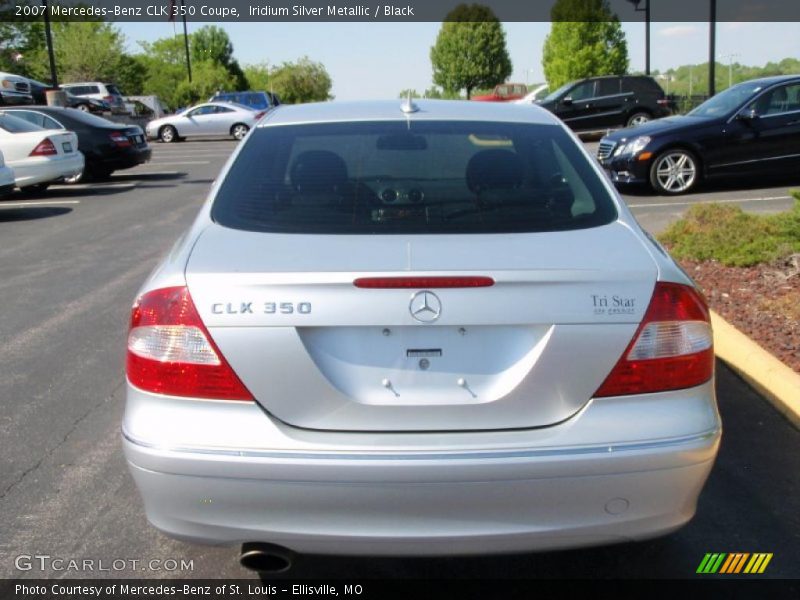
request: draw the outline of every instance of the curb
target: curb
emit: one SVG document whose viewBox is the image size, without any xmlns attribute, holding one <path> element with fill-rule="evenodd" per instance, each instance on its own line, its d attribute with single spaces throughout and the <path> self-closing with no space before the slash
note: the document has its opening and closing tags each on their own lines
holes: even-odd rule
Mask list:
<svg viewBox="0 0 800 600">
<path fill-rule="evenodd" d="M 712 310 L 711 317 L 716 355 L 730 366 L 773 405 L 776 409 L 787 417 L 796 427 L 800 428 L 800 375 L 780 361 Z"/>
</svg>

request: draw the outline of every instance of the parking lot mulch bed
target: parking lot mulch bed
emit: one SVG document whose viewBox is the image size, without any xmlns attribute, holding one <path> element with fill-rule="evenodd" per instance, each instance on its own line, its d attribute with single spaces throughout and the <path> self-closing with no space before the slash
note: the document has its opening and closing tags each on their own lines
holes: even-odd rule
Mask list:
<svg viewBox="0 0 800 600">
<path fill-rule="evenodd" d="M 776 262 L 749 267 L 727 267 L 716 261 L 702 261 L 680 260 L 681 265 L 702 289 L 711 308 L 795 371 L 800 373 L 800 253 Z"/>
</svg>

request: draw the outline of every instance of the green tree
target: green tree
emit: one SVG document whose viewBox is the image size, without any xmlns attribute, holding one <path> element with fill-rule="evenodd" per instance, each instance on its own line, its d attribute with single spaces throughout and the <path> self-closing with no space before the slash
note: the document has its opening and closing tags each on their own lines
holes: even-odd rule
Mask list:
<svg viewBox="0 0 800 600">
<path fill-rule="evenodd" d="M 290 104 L 308 102 L 329 100 L 333 98 L 331 94 L 332 81 L 323 64 L 312 61 L 306 56 L 295 62 L 285 62 L 270 72 L 270 87 L 280 98 L 282 102 Z"/>
<path fill-rule="evenodd" d="M 60 82 L 90 81 L 116 81 L 120 70 L 124 64 L 124 50 L 125 38 L 111 23 L 95 22 L 73 22 L 57 21 L 52 23 L 52 35 L 56 65 Z M 46 48 L 43 43 L 35 48 L 25 59 L 28 63 L 30 76 L 36 79 L 49 81 L 50 75 Z"/>
<path fill-rule="evenodd" d="M 236 79 L 224 66 L 209 60 L 194 63 L 192 68 L 193 74 L 192 82 L 187 81 L 189 76 L 185 76 L 175 89 L 172 107 L 191 105 L 199 101 L 205 101 L 217 91 L 234 91 L 237 86 Z"/>
<path fill-rule="evenodd" d="M 616 15 L 611 12 L 607 0 L 557 0 L 551 11 L 552 29 L 544 42 L 542 62 L 545 76 L 550 89 L 555 89 L 572 80 L 599 75 L 620 75 L 626 73 L 629 65 L 627 45 L 624 32 Z"/>
<path fill-rule="evenodd" d="M 192 34 L 190 44 L 192 60 L 197 63 L 210 61 L 224 67 L 235 79 L 234 88 L 243 88 L 247 87 L 247 81 L 241 67 L 233 56 L 234 48 L 227 33 L 220 27 L 211 25 L 202 27 Z"/>
<path fill-rule="evenodd" d="M 185 52 L 183 38 L 176 36 L 159 39 L 151 43 L 143 42 L 139 43 L 144 52 L 136 58 L 144 65 L 145 75 L 143 83 L 143 93 L 157 96 L 168 106 L 172 108 L 180 107 L 183 103 L 177 92 L 178 85 L 186 79 L 188 84 L 188 79 L 185 58 Z"/>
<path fill-rule="evenodd" d="M 270 91 L 270 69 L 268 63 L 260 63 L 258 64 L 245 66 L 243 70 L 247 83 L 248 89 L 255 90 Z"/>
<path fill-rule="evenodd" d="M 36 64 L 39 58 L 40 51 L 44 46 L 44 27 L 42 22 L 20 22 L 4 21 L 0 19 L 0 70 L 26 76 L 32 76 L 32 65 Z"/>
<path fill-rule="evenodd" d="M 461 4 L 448 14 L 443 23 L 430 54 L 433 71 L 433 81 L 448 93 L 452 94 L 464 89 L 468 100 L 473 90 L 480 87 L 491 87 L 506 80 L 512 72 L 512 64 L 507 50 L 505 33 L 499 20 L 488 7 L 476 4 L 470 5 Z"/>
</svg>

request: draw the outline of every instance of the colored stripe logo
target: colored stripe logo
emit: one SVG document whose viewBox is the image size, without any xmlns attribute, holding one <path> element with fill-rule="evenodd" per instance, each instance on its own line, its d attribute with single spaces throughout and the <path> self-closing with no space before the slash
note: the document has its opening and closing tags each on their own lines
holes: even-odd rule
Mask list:
<svg viewBox="0 0 800 600">
<path fill-rule="evenodd" d="M 773 553 L 706 553 L 696 571 L 699 574 L 760 574 L 765 572 L 767 566 L 773 557 Z"/>
</svg>

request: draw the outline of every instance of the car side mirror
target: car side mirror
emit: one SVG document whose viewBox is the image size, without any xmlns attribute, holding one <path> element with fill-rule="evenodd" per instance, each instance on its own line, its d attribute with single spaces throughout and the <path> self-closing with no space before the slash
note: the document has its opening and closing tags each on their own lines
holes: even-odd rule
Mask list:
<svg viewBox="0 0 800 600">
<path fill-rule="evenodd" d="M 756 109 L 752 108 L 748 109 L 742 111 L 737 114 L 737 119 L 750 122 L 756 121 L 760 118 L 758 113 L 757 113 Z"/>
<path fill-rule="evenodd" d="M 568 106 L 573 104 L 573 100 L 571 96 L 566 96 L 568 97 L 565 97 L 561 100 L 562 104 L 566 105 Z"/>
</svg>

